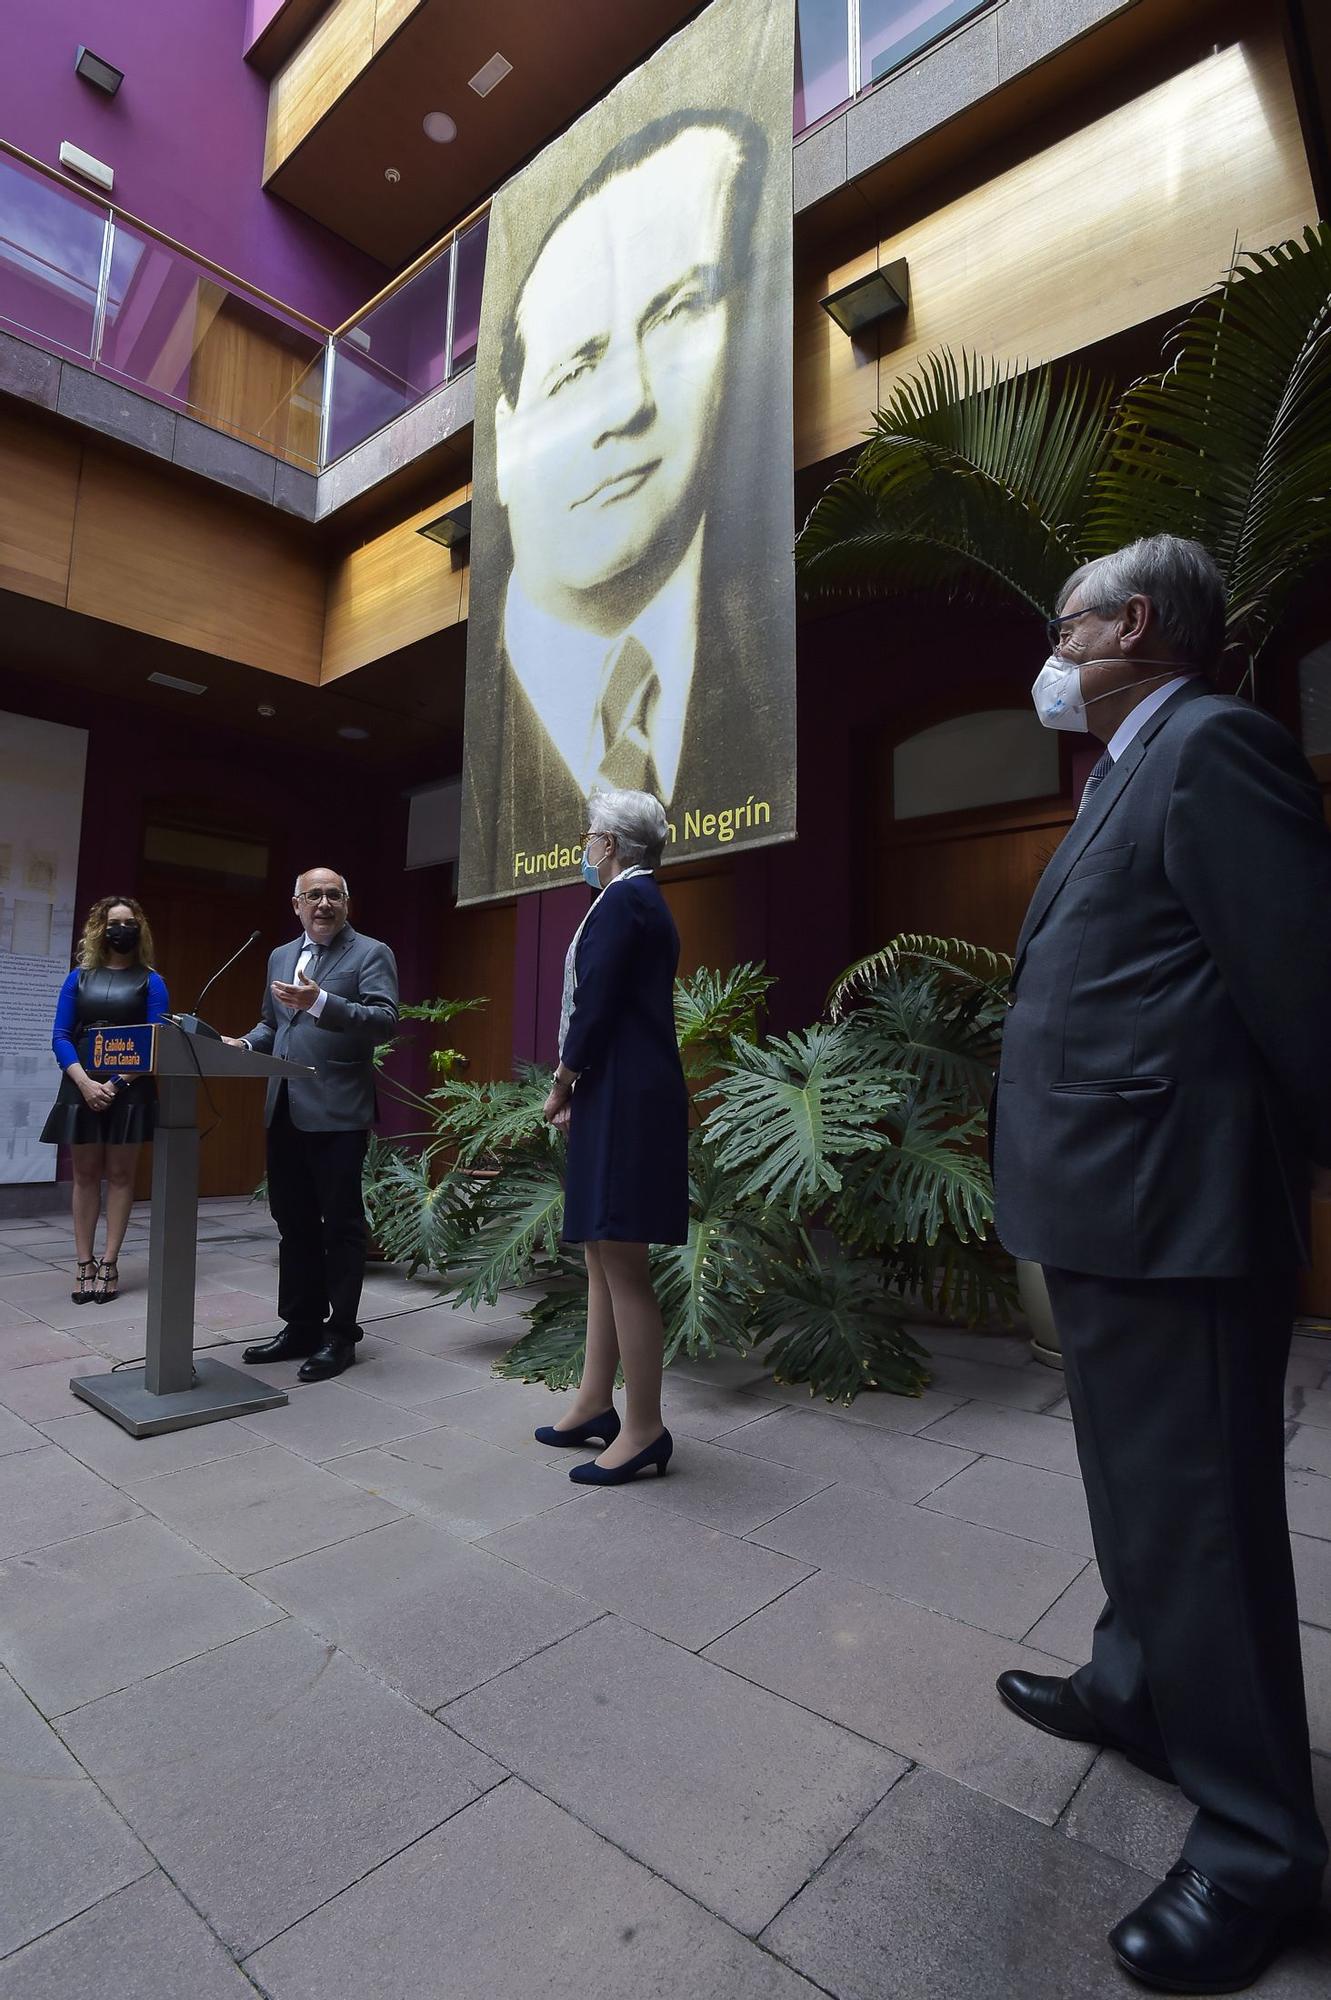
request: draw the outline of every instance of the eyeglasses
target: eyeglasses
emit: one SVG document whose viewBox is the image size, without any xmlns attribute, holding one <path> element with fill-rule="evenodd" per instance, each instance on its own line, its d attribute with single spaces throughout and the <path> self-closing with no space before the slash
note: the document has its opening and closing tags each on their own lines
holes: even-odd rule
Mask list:
<svg viewBox="0 0 1331 2000">
<path fill-rule="evenodd" d="M 296 899 L 310 905 L 326 902 L 333 906 L 341 905 L 346 899 L 343 891 L 339 889 L 296 892 Z"/>
<path fill-rule="evenodd" d="M 1063 636 L 1063 627 L 1087 615 L 1096 614 L 1104 615 L 1113 610 L 1119 609 L 1118 605 L 1101 604 L 1085 606 L 1076 613 L 1057 615 L 1046 620 L 1046 631 L 1051 650 L 1057 652 Z"/>
</svg>

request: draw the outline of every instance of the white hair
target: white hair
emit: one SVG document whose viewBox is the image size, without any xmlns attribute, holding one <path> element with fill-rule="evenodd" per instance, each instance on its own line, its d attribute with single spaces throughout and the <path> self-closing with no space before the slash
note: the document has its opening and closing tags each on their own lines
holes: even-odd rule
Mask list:
<svg viewBox="0 0 1331 2000">
<path fill-rule="evenodd" d="M 1166 534 L 1147 537 L 1080 566 L 1062 587 L 1056 608 L 1061 613 L 1075 588 L 1083 588 L 1089 610 L 1092 596 L 1106 609 L 1117 610 L 1132 596 L 1140 595 L 1150 599 L 1162 636 L 1182 661 L 1206 670 L 1215 665 L 1226 640 L 1226 595 L 1223 577 L 1212 555 L 1198 542 Z"/>
<path fill-rule="evenodd" d="M 654 795 L 643 791 L 616 790 L 593 792 L 589 798 L 589 831 L 615 836 L 620 860 L 629 865 L 644 865 L 650 869 L 659 865 L 668 833 L 668 825 L 664 809 Z"/>
<path fill-rule="evenodd" d="M 293 897 L 301 893 L 300 886 L 306 875 L 316 872 L 335 872 L 330 870 L 322 871 L 318 869 L 312 869 L 299 872 L 292 890 Z M 344 897 L 349 900 L 349 888 L 345 877 L 339 875 L 338 880 L 340 881 Z"/>
</svg>

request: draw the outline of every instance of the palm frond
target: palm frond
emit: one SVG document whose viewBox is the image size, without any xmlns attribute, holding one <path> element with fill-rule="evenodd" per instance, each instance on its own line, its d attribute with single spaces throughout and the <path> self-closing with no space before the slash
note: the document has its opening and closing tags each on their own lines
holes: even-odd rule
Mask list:
<svg viewBox="0 0 1331 2000">
<path fill-rule="evenodd" d="M 880 986 L 850 1018 L 870 1059 L 913 1076 L 924 1094 L 954 1093 L 963 1105 L 988 1102 L 997 1057 L 999 1023 L 1006 1010 L 985 987 L 946 986 L 936 973 L 921 973 L 890 986 Z"/>
<path fill-rule="evenodd" d="M 740 1201 L 755 1196 L 792 1214 L 837 1192 L 842 1185 L 841 1164 L 859 1154 L 883 1148 L 888 1142 L 875 1126 L 902 1098 L 899 1081 L 865 1069 L 855 1039 L 845 1025 L 816 1025 L 808 1031 L 751 1045 L 737 1042 L 720 1081 L 703 1093 L 716 1100 L 703 1125 L 721 1168 L 736 1175 Z"/>
<path fill-rule="evenodd" d="M 900 934 L 883 947 L 852 964 L 839 975 L 828 996 L 826 1008 L 831 1020 L 838 1021 L 850 1000 L 900 979 L 906 970 L 916 967 L 930 967 L 956 976 L 960 980 L 995 989 L 1005 986 L 1011 974 L 1013 961 L 1007 955 L 954 939 L 945 939 L 919 934 Z"/>
<path fill-rule="evenodd" d="M 1049 367 L 1002 366 L 944 350 L 926 358 L 917 373 L 899 382 L 851 470 L 833 482 L 819 499 L 796 542 L 796 563 L 802 586 L 809 594 L 856 593 L 878 595 L 901 589 L 945 589 L 954 594 L 1005 598 L 1043 616 L 1080 556 L 1087 492 L 1103 460 L 1108 432 L 1108 392 L 1078 374 L 1061 381 Z"/>
<path fill-rule="evenodd" d="M 1331 225 L 1323 221 L 1295 241 L 1245 254 L 1222 284 L 1167 338 L 1164 374 L 1143 381 L 1124 397 L 1117 411 L 1112 459 L 1098 473 L 1088 542 L 1093 553 L 1112 550 L 1144 533 L 1169 532 L 1197 538 L 1209 548 L 1226 576 L 1229 631 L 1258 646 L 1274 625 L 1291 591 L 1331 542 Z"/>
<path fill-rule="evenodd" d="M 779 1383 L 807 1382 L 810 1394 L 847 1404 L 865 1389 L 882 1389 L 905 1395 L 919 1395 L 928 1380 L 927 1355 L 905 1328 L 902 1306 L 889 1295 L 878 1260 L 837 1255 L 809 1260 L 775 1277 L 759 1303 L 758 1319 L 765 1355 Z"/>
</svg>

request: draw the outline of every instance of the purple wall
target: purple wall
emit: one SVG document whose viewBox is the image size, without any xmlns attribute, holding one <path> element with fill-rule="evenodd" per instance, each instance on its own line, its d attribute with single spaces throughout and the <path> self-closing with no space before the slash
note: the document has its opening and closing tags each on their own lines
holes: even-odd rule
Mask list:
<svg viewBox="0 0 1331 2000">
<path fill-rule="evenodd" d="M 116 203 L 287 304 L 328 325 L 338 325 L 381 287 L 391 273 L 329 231 L 263 191 L 261 181 L 269 86 L 243 60 L 248 0 L 44 0 L 9 10 L 4 61 L 0 68 L 0 136 L 54 167 L 66 138 L 114 168 Z M 73 66 L 81 42 L 126 74 L 113 99 L 77 78 Z"/>
</svg>

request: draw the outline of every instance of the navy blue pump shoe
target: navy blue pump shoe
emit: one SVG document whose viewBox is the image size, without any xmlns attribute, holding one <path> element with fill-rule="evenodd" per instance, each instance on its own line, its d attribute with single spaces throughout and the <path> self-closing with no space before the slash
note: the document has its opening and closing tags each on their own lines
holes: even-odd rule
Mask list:
<svg viewBox="0 0 1331 2000">
<path fill-rule="evenodd" d="M 588 1485 L 607 1486 L 628 1483 L 653 1465 L 658 1475 L 665 1475 L 673 1450 L 673 1440 L 669 1430 L 664 1430 L 652 1444 L 619 1467 L 603 1468 L 593 1461 L 573 1467 L 569 1475 L 571 1481 Z"/>
<path fill-rule="evenodd" d="M 616 1411 L 612 1408 L 600 1415 L 568 1429 L 560 1430 L 552 1426 L 541 1426 L 533 1433 L 537 1442 L 547 1446 L 583 1448 L 595 1439 L 604 1449 L 618 1437 L 621 1427 L 621 1421 Z"/>
</svg>

